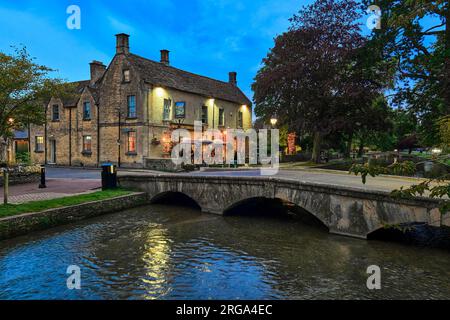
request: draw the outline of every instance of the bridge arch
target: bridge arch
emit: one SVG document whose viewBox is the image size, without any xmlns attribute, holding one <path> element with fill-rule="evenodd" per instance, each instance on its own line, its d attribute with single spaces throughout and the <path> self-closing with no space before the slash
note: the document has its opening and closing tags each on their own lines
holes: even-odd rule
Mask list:
<svg viewBox="0 0 450 320">
<path fill-rule="evenodd" d="M 316 215 L 302 207 L 290 201 L 281 198 L 255 197 L 248 197 L 231 204 L 223 210 L 223 215 L 228 216 L 234 215 L 257 216 L 270 216 L 275 217 L 279 216 L 292 217 L 306 224 L 316 226 L 329 232 L 329 229 L 325 222 L 319 219 Z"/>
<path fill-rule="evenodd" d="M 201 207 L 197 200 L 190 196 L 185 193 L 176 191 L 164 191 L 153 196 L 150 200 L 150 204 L 157 204 L 172 205 L 175 203 L 180 206 L 188 206 L 197 209 L 201 210 Z"/>
</svg>

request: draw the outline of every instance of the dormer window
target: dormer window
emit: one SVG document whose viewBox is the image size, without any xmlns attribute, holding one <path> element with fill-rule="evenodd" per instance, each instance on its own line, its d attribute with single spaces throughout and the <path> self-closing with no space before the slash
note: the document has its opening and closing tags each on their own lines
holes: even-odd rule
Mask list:
<svg viewBox="0 0 450 320">
<path fill-rule="evenodd" d="M 123 82 L 130 82 L 130 70 L 123 70 Z"/>
</svg>

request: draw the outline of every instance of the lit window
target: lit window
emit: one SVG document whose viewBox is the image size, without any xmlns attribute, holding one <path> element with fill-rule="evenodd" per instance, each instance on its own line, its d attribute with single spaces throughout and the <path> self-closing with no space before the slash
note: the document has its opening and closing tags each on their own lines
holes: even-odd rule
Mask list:
<svg viewBox="0 0 450 320">
<path fill-rule="evenodd" d="M 88 135 L 84 136 L 83 137 L 83 152 L 89 153 L 92 152 L 92 136 Z"/>
<path fill-rule="evenodd" d="M 84 102 L 83 105 L 83 120 L 90 120 L 91 118 L 91 106 L 90 102 Z"/>
<path fill-rule="evenodd" d="M 136 153 L 136 132 L 134 131 L 129 131 L 128 134 L 128 153 Z"/>
<path fill-rule="evenodd" d="M 171 106 L 171 99 L 164 99 L 163 112 L 163 120 L 170 120 Z"/>
<path fill-rule="evenodd" d="M 44 150 L 44 137 L 42 136 L 36 136 L 35 141 L 35 151 L 38 152 L 43 152 Z"/>
<path fill-rule="evenodd" d="M 59 107 L 58 105 L 53 105 L 52 108 L 52 120 L 54 121 L 58 121 L 60 120 Z"/>
<path fill-rule="evenodd" d="M 124 70 L 123 73 L 123 81 L 126 82 L 130 82 L 130 70 Z"/>
<path fill-rule="evenodd" d="M 128 113 L 128 118 L 136 118 L 137 114 L 136 113 L 136 100 L 134 94 L 133 96 L 129 96 L 127 97 Z"/>
<path fill-rule="evenodd" d="M 219 111 L 219 126 L 224 126 L 225 124 L 225 112 L 223 108 L 220 108 Z"/>
<path fill-rule="evenodd" d="M 203 124 L 207 124 L 208 122 L 208 107 L 206 106 L 202 106 L 201 119 L 201 120 Z"/>
</svg>

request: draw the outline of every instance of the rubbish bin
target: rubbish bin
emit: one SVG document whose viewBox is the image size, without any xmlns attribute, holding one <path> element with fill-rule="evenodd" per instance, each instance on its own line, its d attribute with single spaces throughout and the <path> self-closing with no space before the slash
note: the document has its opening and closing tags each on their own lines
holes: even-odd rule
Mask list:
<svg viewBox="0 0 450 320">
<path fill-rule="evenodd" d="M 113 189 L 117 188 L 117 171 L 116 166 L 110 163 L 105 163 L 101 165 L 102 169 L 101 177 L 102 179 L 102 190 Z"/>
</svg>

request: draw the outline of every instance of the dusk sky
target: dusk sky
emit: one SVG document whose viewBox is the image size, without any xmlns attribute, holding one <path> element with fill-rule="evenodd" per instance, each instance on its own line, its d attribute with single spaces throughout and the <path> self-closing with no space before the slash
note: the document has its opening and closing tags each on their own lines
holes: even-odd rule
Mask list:
<svg viewBox="0 0 450 320">
<path fill-rule="evenodd" d="M 288 20 L 302 5 L 311 3 L 312 0 L 293 1 L 253 0 L 249 1 L 219 0 L 211 1 L 139 0 L 118 2 L 112 1 L 94 1 L 28 0 L 8 1 L 0 0 L 0 19 L 3 33 L 0 38 L 0 51 L 11 52 L 10 45 L 25 45 L 37 62 L 58 70 L 57 76 L 71 81 L 89 79 L 89 61 L 98 60 L 108 64 L 115 52 L 115 34 L 123 32 L 130 34 L 130 47 L 132 52 L 150 59 L 159 61 L 159 49 L 167 49 L 171 51 L 170 60 L 172 66 L 227 82 L 229 71 L 238 71 L 238 84 L 248 97 L 252 98 L 251 84 L 262 59 L 273 44 L 273 38 L 287 29 L 289 24 Z M 66 26 L 66 21 L 69 16 L 66 12 L 67 6 L 74 4 L 81 8 L 81 30 L 69 30 Z"/>
</svg>

